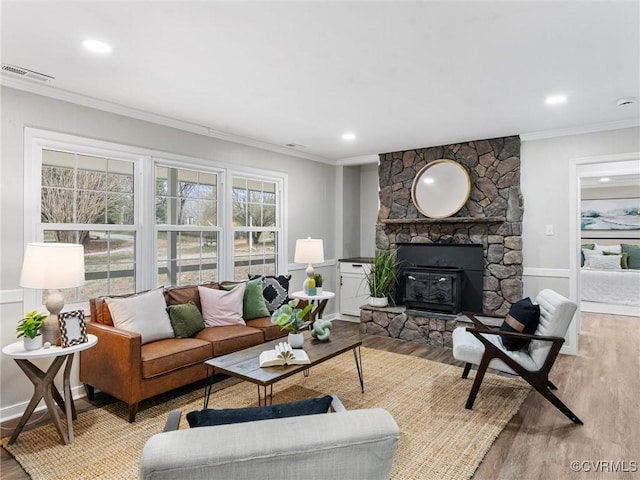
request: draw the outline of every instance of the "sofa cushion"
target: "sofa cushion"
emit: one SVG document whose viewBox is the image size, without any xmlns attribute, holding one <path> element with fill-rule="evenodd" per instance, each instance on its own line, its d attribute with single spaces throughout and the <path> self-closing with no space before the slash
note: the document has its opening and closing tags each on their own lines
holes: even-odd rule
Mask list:
<svg viewBox="0 0 640 480">
<path fill-rule="evenodd" d="M 192 299 L 188 303 L 175 305 L 171 305 L 167 307 L 172 327 L 176 338 L 189 338 L 205 327 L 204 321 L 202 315 Z"/>
<path fill-rule="evenodd" d="M 332 401 L 332 397 L 328 395 L 323 397 L 308 399 L 300 401 L 264 406 L 243 408 L 221 409 L 206 409 L 188 413 L 186 417 L 190 427 L 212 426 L 279 418 L 283 418 L 327 413 Z"/>
<path fill-rule="evenodd" d="M 268 276 L 250 275 L 249 278 L 251 280 L 259 278 L 261 279 L 263 288 L 263 296 L 270 314 L 279 308 L 288 301 L 289 282 L 291 278 L 291 275 Z"/>
<path fill-rule="evenodd" d="M 110 310 L 115 327 L 140 334 L 142 344 L 174 337 L 174 332 L 166 308 L 167 306 L 163 294 L 163 290 L 161 288 L 123 298 L 104 298 Z"/>
<path fill-rule="evenodd" d="M 141 347 L 142 370 L 142 378 L 149 378 L 168 373 L 190 365 L 199 364 L 213 357 L 213 352 L 211 343 L 203 340 L 192 338 L 183 338 L 181 339 L 167 339 L 145 344 Z"/>
<path fill-rule="evenodd" d="M 166 287 L 164 292 L 167 305 L 184 304 L 193 301 L 202 313 L 202 309 L 198 287 L 216 289 L 220 289 L 220 284 L 216 282 L 204 284 L 199 285 Z"/>
<path fill-rule="evenodd" d="M 247 326 L 259 329 L 263 332 L 265 341 L 273 340 L 287 335 L 288 331 L 282 329 L 277 325 L 272 323 L 270 317 L 263 317 L 250 320 L 246 322 Z"/>
<path fill-rule="evenodd" d="M 202 306 L 202 312 L 205 324 L 209 327 L 235 325 L 245 325 L 242 315 L 243 311 L 243 300 L 245 288 L 245 284 L 240 284 L 231 291 L 210 289 L 202 287 L 198 287 Z"/>
<path fill-rule="evenodd" d="M 208 327 L 197 333 L 194 338 L 207 341 L 211 343 L 213 347 L 213 356 L 219 356 L 264 343 L 264 335 L 261 330 L 242 325 L 231 325 L 233 326 Z"/>
<path fill-rule="evenodd" d="M 263 294 L 262 282 L 260 278 L 244 282 L 245 288 L 243 299 L 243 312 L 242 316 L 245 321 L 270 315 Z M 222 288 L 229 291 L 235 288 L 240 283 L 226 282 L 222 284 Z"/>
</svg>

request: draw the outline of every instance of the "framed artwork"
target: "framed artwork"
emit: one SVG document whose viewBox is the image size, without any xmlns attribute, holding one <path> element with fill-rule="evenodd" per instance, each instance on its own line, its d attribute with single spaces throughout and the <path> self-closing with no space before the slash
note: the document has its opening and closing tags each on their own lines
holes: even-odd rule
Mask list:
<svg viewBox="0 0 640 480">
<path fill-rule="evenodd" d="M 83 310 L 77 310 L 59 314 L 58 316 L 61 335 L 61 343 L 63 348 L 72 346 L 87 342 L 88 340 L 86 327 Z"/>
<path fill-rule="evenodd" d="M 581 230 L 640 230 L 640 198 L 620 198 L 618 199 L 605 199 L 581 200 Z"/>
</svg>

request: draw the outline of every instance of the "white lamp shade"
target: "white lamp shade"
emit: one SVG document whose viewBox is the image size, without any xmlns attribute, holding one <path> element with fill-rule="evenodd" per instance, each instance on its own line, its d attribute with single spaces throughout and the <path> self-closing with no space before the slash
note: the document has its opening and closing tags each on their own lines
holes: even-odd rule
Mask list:
<svg viewBox="0 0 640 480">
<path fill-rule="evenodd" d="M 85 283 L 84 248 L 81 244 L 55 243 L 31 243 L 26 245 L 20 282 L 20 286 L 28 288 L 41 289 L 60 289 L 78 287 Z"/>
<path fill-rule="evenodd" d="M 308 238 L 306 239 L 298 239 L 296 242 L 296 247 L 295 251 L 294 262 L 299 263 L 305 263 L 307 264 L 324 262 L 323 243 L 323 239 L 314 239 Z"/>
</svg>

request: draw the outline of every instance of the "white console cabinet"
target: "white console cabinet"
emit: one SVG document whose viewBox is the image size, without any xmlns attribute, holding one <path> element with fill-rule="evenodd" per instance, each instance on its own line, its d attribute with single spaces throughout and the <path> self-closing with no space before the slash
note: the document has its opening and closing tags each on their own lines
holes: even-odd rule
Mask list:
<svg viewBox="0 0 640 480">
<path fill-rule="evenodd" d="M 367 303 L 369 291 L 364 273 L 369 271 L 371 264 L 365 261 L 356 261 L 360 259 L 345 259 L 340 261 L 340 313 L 346 315 L 360 316 L 360 306 Z"/>
</svg>

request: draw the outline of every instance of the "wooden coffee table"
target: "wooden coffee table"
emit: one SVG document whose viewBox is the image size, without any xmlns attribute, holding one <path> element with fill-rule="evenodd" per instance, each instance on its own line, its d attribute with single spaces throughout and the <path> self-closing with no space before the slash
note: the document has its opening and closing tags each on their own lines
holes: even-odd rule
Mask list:
<svg viewBox="0 0 640 480">
<path fill-rule="evenodd" d="M 205 391 L 204 408 L 208 408 L 209 399 L 213 383 L 214 373 L 222 373 L 256 384 L 258 391 L 258 405 L 267 405 L 272 403 L 273 384 L 300 372 L 308 377 L 310 368 L 343 353 L 352 350 L 359 379 L 362 393 L 364 393 L 364 386 L 360 347 L 363 343 L 359 340 L 341 338 L 336 336 L 331 338 L 330 342 L 320 342 L 311 339 L 309 332 L 304 332 L 305 340 L 303 348 L 309 357 L 311 364 L 260 368 L 259 363 L 259 356 L 261 352 L 274 348 L 278 343 L 286 341 L 286 337 L 222 356 L 210 359 L 204 363 L 212 374 L 208 375 Z M 267 387 L 269 387 L 269 392 L 267 395 Z"/>
</svg>

